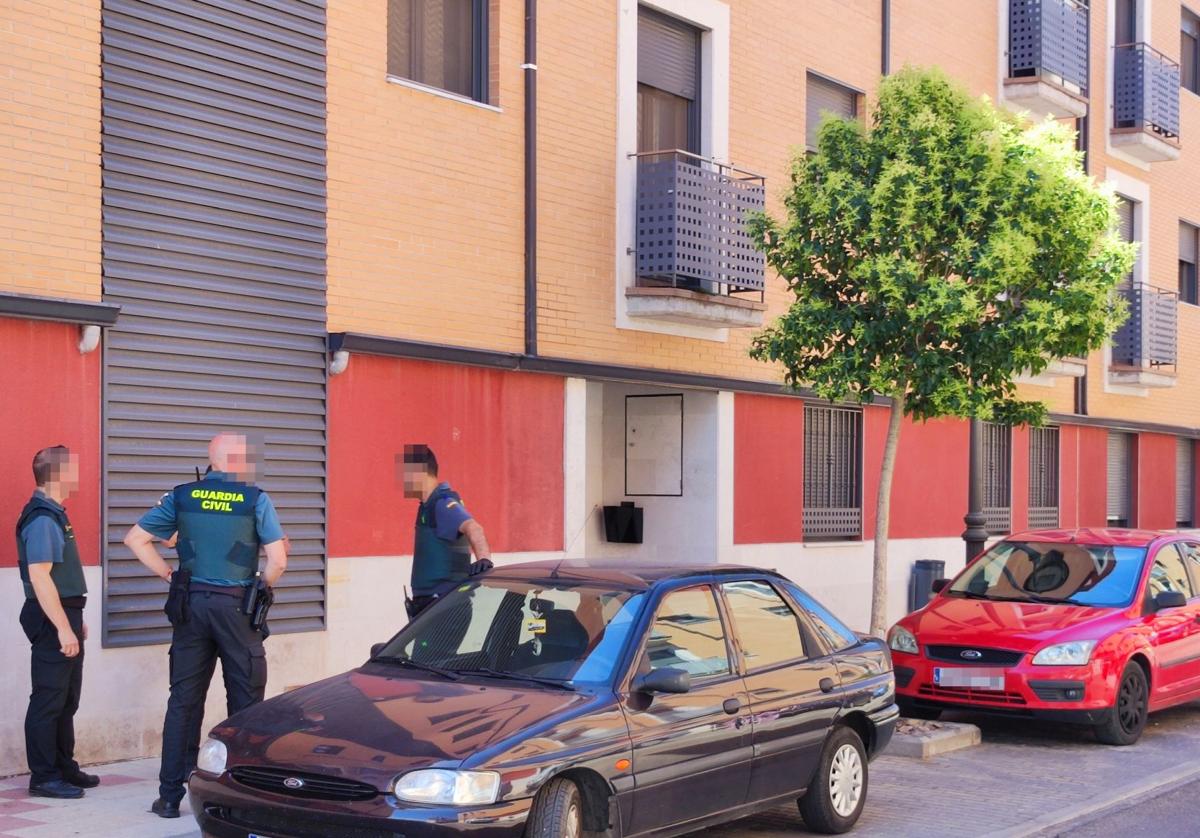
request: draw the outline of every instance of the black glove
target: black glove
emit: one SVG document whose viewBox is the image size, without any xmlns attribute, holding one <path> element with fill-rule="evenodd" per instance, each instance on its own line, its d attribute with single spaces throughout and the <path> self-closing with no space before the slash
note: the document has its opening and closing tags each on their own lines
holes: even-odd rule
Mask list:
<svg viewBox="0 0 1200 838">
<path fill-rule="evenodd" d="M 469 575 L 474 576 L 491 571 L 494 567 L 493 562 L 487 558 L 481 558 L 469 566 Z"/>
</svg>

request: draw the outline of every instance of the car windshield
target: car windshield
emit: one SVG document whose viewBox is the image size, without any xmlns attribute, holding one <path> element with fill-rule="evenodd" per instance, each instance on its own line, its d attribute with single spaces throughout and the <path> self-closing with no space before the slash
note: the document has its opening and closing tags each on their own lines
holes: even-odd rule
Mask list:
<svg viewBox="0 0 1200 838">
<path fill-rule="evenodd" d="M 1043 603 L 1064 603 L 1096 607 L 1127 607 L 1133 600 L 1146 554 L 1145 548 L 1098 545 L 1005 541 L 996 545 L 960 575 L 947 589 L 948 595 L 1002 601 L 1029 601 Z"/>
<path fill-rule="evenodd" d="M 489 577 L 462 584 L 389 642 L 375 659 L 412 664 L 427 670 L 574 687 L 608 683 L 645 596 L 643 592 L 565 579 L 535 582 Z"/>
</svg>

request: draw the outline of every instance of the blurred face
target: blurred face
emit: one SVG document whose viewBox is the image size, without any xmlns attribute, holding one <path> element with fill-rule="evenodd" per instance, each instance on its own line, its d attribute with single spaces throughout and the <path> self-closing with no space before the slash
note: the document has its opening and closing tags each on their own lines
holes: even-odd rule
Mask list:
<svg viewBox="0 0 1200 838">
<path fill-rule="evenodd" d="M 215 438 L 210 446 L 210 461 L 215 469 L 232 475 L 239 481 L 249 483 L 254 482 L 257 474 L 257 448 L 242 434 L 222 434 Z"/>
<path fill-rule="evenodd" d="M 427 473 L 423 464 L 401 463 L 399 472 L 405 498 L 423 499 L 425 493 Z"/>
<path fill-rule="evenodd" d="M 79 459 L 77 455 L 71 454 L 63 465 L 59 468 L 59 478 L 60 490 L 64 496 L 72 494 L 78 490 L 80 483 L 80 476 Z"/>
</svg>

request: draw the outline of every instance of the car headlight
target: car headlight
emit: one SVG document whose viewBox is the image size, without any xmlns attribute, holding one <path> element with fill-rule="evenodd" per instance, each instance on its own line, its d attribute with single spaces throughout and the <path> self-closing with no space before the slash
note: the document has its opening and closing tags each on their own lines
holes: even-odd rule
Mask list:
<svg viewBox="0 0 1200 838">
<path fill-rule="evenodd" d="M 888 644 L 891 649 L 900 652 L 914 655 L 919 654 L 919 649 L 917 641 L 914 635 L 910 631 L 898 625 L 893 627 L 888 637 Z"/>
<path fill-rule="evenodd" d="M 1086 665 L 1089 661 L 1096 644 L 1094 640 L 1070 642 L 1052 645 L 1042 649 L 1034 656 L 1033 665 L 1061 666 L 1066 665 Z"/>
<path fill-rule="evenodd" d="M 228 754 L 226 745 L 222 741 L 209 737 L 199 750 L 196 765 L 198 770 L 214 775 L 222 775 L 226 769 Z"/>
<path fill-rule="evenodd" d="M 461 771 L 438 769 L 426 769 L 400 775 L 393 781 L 393 790 L 397 798 L 410 802 L 445 805 L 464 806 L 493 804 L 497 800 L 500 786 L 500 775 L 493 772 Z"/>
</svg>

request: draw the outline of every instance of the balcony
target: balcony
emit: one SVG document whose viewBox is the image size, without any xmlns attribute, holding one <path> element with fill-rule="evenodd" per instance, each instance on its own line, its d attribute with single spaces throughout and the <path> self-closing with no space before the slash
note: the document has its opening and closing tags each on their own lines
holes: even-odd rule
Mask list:
<svg viewBox="0 0 1200 838">
<path fill-rule="evenodd" d="M 1175 385 L 1175 366 L 1177 362 L 1177 293 L 1143 284 L 1122 287 L 1118 293 L 1127 300 L 1129 317 L 1112 337 L 1112 361 L 1109 371 L 1109 383 L 1144 387 L 1170 387 Z"/>
<path fill-rule="evenodd" d="M 1089 12 L 1087 3 L 1080 0 L 1011 0 L 1009 7 L 1009 70 L 1003 86 L 1003 98 L 1006 103 L 1040 117 L 1068 118 L 1085 116 L 1088 110 L 1089 36 Z"/>
<path fill-rule="evenodd" d="M 1054 386 L 1058 378 L 1080 378 L 1087 374 L 1087 359 L 1079 357 L 1067 357 L 1065 358 L 1050 358 L 1045 368 L 1039 374 L 1034 375 L 1027 370 L 1016 377 L 1019 383 L 1045 386 Z"/>
<path fill-rule="evenodd" d="M 682 151 L 675 150 L 637 154 L 637 195 L 636 286 L 626 289 L 628 315 L 712 327 L 761 327 L 764 311 L 765 257 L 755 246 L 746 226 L 748 216 L 765 208 L 765 180 L 761 176 Z"/>
<path fill-rule="evenodd" d="M 1112 146 L 1144 162 L 1154 162 L 1178 159 L 1180 152 L 1180 69 L 1178 64 L 1144 43 L 1116 46 L 1114 54 L 1114 93 L 1113 100 L 1114 118 L 1110 141 Z"/>
</svg>

